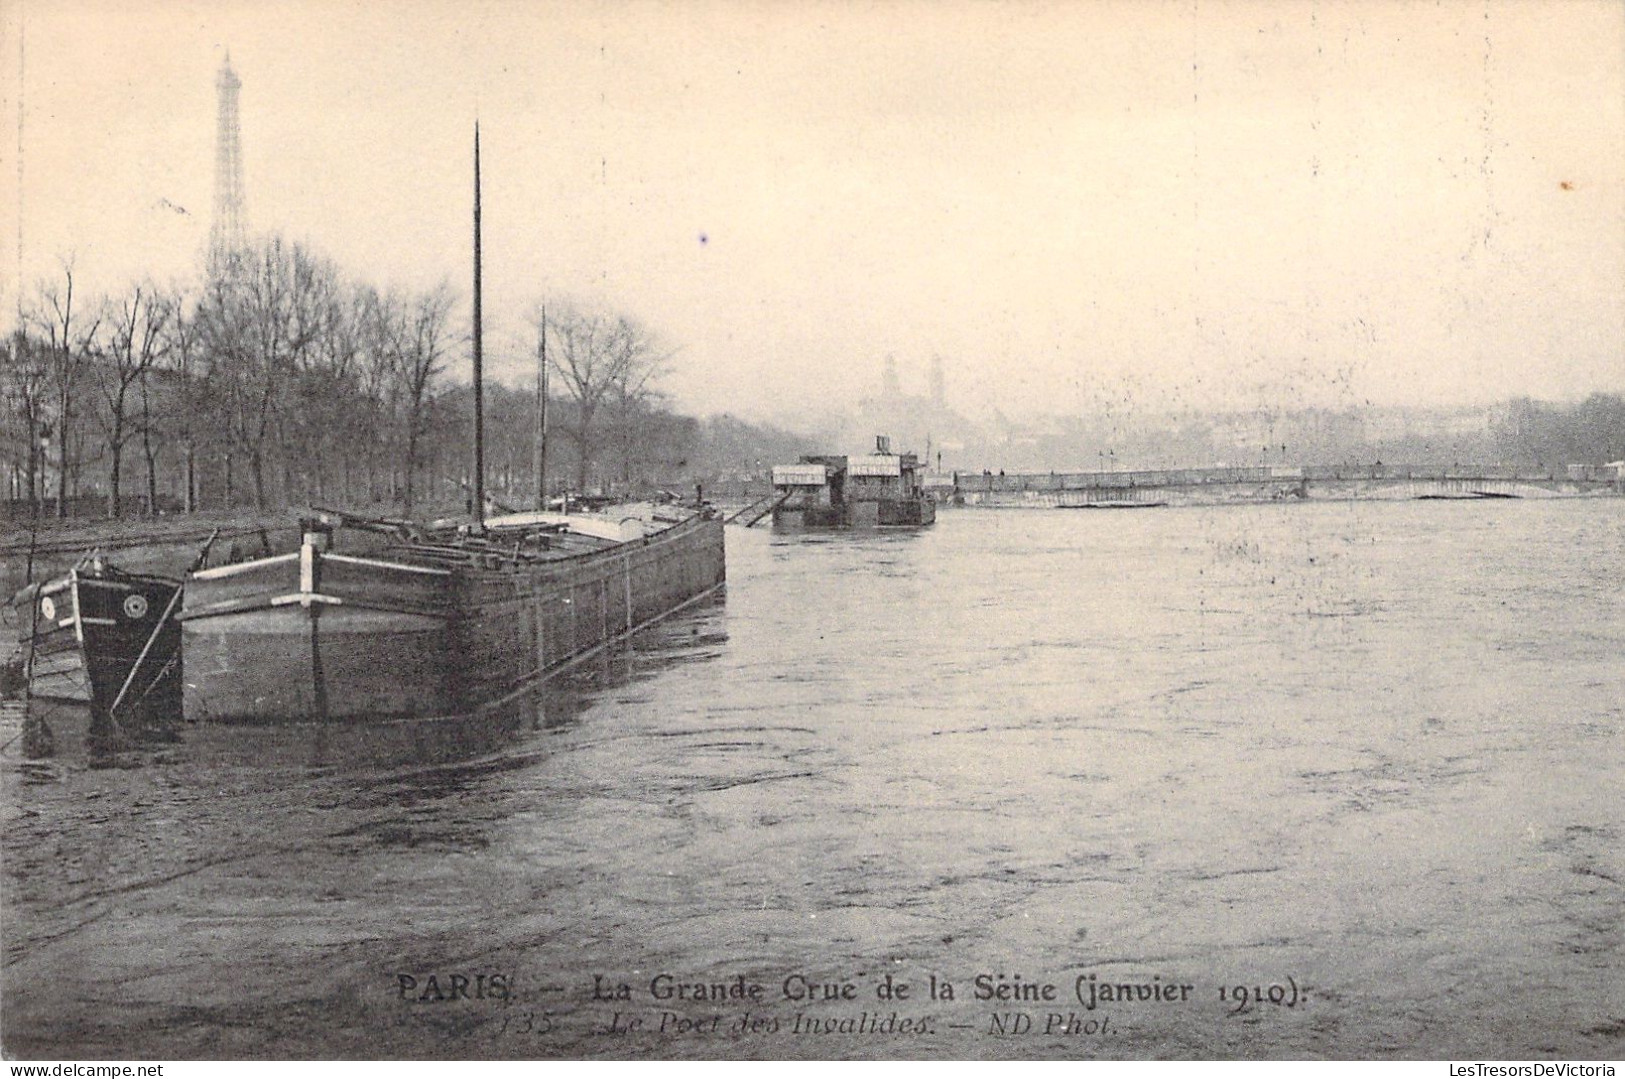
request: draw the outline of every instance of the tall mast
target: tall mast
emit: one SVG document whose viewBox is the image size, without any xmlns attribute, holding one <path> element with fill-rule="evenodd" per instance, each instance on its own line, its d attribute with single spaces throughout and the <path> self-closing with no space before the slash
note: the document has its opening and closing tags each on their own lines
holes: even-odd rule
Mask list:
<svg viewBox="0 0 1625 1079">
<path fill-rule="evenodd" d="M 479 125 L 476 120 L 474 136 L 473 268 L 472 371 L 473 382 L 474 438 L 473 515 L 476 526 L 483 529 L 485 494 L 484 487 L 482 314 L 481 273 L 481 233 Z"/>
</svg>

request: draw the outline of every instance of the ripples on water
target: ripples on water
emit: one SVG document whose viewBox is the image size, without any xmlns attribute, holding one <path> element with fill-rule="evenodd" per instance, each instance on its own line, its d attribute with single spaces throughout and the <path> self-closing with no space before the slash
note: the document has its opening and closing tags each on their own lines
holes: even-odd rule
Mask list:
<svg viewBox="0 0 1625 1079">
<path fill-rule="evenodd" d="M 276 788 L 249 774 L 176 766 L 152 778 L 86 774 L 43 796 L 84 829 L 87 787 L 136 802 L 136 819 L 182 821 L 171 840 L 146 828 L 142 848 L 158 867 L 113 897 L 86 883 L 65 907 L 7 881 L 32 924 L 8 938 L 7 1047 L 230 1054 L 516 1056 L 1198 1056 L 1619 1057 L 1625 1036 L 1622 760 L 1625 522 L 1619 501 L 1300 505 L 1096 512 L 946 511 L 928 532 L 833 536 L 730 530 L 727 602 L 663 627 L 634 652 L 550 696 L 541 728 L 499 759 L 404 776 L 299 775 Z M 741 974 L 768 990 L 758 1014 L 930 1016 L 933 1035 L 591 1035 L 617 1011 L 659 1021 L 647 982 L 658 971 L 708 983 Z M 1189 1005 L 1116 1007 L 1106 1036 L 990 1035 L 993 1005 L 968 999 L 978 972 L 1058 984 L 1060 1004 L 1023 1006 L 1041 1027 L 1088 971 L 1107 981 L 1192 983 Z M 436 971 L 507 972 L 514 1002 L 401 1003 L 396 978 Z M 861 986 L 854 1004 L 799 1006 L 778 999 L 789 973 Z M 1291 981 L 1299 1003 L 1231 1015 L 1217 989 Z M 871 986 L 886 973 L 917 986 L 910 1004 L 877 1004 Z M 634 987 L 632 1005 L 590 1001 L 593 974 Z M 953 1005 L 918 1000 L 929 976 L 956 984 Z M 683 1016 L 741 1012 L 733 1004 L 674 1007 Z"/>
</svg>

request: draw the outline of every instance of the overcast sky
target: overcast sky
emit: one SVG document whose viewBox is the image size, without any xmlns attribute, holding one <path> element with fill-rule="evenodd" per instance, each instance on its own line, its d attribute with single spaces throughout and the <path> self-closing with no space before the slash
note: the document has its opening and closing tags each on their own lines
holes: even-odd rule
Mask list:
<svg viewBox="0 0 1625 1079">
<path fill-rule="evenodd" d="M 252 2 L 6 0 L 4 178 L 5 302 L 70 253 L 87 288 L 193 273 L 212 211 L 215 76 L 227 49 L 241 81 L 241 126 L 249 227 L 309 241 L 351 273 L 384 285 L 468 284 L 471 128 L 482 123 L 488 346 L 515 377 L 533 349 L 525 319 L 536 299 L 562 295 L 636 315 L 679 351 L 667 387 L 688 410 L 781 418 L 874 393 L 885 355 L 894 354 L 906 390 L 923 393 L 930 356 L 943 357 L 951 400 L 970 413 L 1086 412 L 1100 408 L 1484 403 L 1516 393 L 1561 400 L 1625 386 L 1625 3 L 1605 2 L 926 3 Z"/>
</svg>

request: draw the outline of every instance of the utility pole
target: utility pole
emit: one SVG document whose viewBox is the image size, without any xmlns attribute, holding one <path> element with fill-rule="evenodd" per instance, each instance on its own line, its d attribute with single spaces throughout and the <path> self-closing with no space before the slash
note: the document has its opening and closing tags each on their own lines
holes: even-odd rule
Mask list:
<svg viewBox="0 0 1625 1079">
<path fill-rule="evenodd" d="M 547 510 L 546 467 L 548 392 L 548 377 L 546 353 L 547 321 L 544 305 L 541 314 L 537 355 L 538 359 L 537 384 L 537 414 L 534 444 L 534 468 L 536 480 L 536 505 L 538 510 Z"/>
<path fill-rule="evenodd" d="M 476 120 L 474 132 L 473 278 L 472 309 L 473 322 L 472 363 L 474 420 L 474 450 L 473 517 L 477 531 L 483 531 L 485 518 L 483 394 L 481 255 L 480 158 L 479 126 Z"/>
</svg>

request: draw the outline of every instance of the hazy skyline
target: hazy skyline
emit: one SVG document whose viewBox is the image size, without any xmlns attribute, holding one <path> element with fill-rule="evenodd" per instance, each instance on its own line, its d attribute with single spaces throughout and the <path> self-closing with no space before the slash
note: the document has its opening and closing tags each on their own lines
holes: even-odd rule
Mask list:
<svg viewBox="0 0 1625 1079">
<path fill-rule="evenodd" d="M 468 286 L 471 131 L 477 115 L 483 142 L 487 342 L 500 376 L 525 378 L 533 345 L 527 315 L 541 297 L 568 297 L 638 316 L 678 353 L 666 386 L 684 409 L 779 419 L 875 394 L 889 352 L 910 392 L 923 393 L 931 355 L 943 357 L 950 400 L 967 413 L 1011 413 L 1364 404 L 1479 404 L 1517 394 L 1560 400 L 1625 388 L 1625 12 L 1621 3 L 643 3 L 36 3 L 5 5 L 6 180 L 5 305 L 70 254 L 87 291 L 194 273 L 212 210 L 216 73 L 227 49 L 239 77 L 248 227 L 307 241 L 351 274 L 379 284 Z"/>
</svg>

